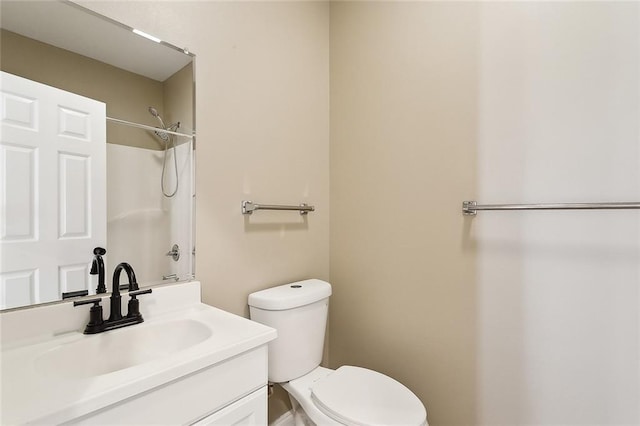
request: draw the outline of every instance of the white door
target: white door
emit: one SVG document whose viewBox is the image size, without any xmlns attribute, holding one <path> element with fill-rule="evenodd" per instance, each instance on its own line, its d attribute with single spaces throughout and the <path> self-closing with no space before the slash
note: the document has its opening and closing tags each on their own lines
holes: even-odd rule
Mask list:
<svg viewBox="0 0 640 426">
<path fill-rule="evenodd" d="M 3 72 L 0 76 L 0 308 L 7 308 L 51 301 L 60 299 L 63 292 L 87 289 L 91 293 L 96 291 L 89 284 L 89 269 L 94 246 L 106 247 L 106 107 L 104 103 Z"/>
</svg>

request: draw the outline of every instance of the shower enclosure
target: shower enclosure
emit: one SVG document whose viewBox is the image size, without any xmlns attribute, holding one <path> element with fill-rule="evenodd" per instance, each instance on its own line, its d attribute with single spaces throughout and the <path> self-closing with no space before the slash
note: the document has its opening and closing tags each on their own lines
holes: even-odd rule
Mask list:
<svg viewBox="0 0 640 426">
<path fill-rule="evenodd" d="M 193 171 L 193 144 L 190 138 L 175 136 L 178 141 L 173 149 L 159 150 L 112 144 L 107 144 L 107 173 L 108 179 L 107 192 L 108 204 L 107 227 L 110 264 L 126 261 L 134 265 L 140 282 L 150 283 L 168 280 L 191 279 L 193 270 L 191 232 L 192 227 Z"/>
</svg>

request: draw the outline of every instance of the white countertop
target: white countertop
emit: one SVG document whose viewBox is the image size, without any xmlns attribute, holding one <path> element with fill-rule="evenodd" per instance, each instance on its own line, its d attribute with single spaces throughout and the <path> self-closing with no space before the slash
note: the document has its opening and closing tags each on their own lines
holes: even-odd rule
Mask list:
<svg viewBox="0 0 640 426">
<path fill-rule="evenodd" d="M 88 377 L 65 377 L 58 374 L 44 374 L 36 368 L 37 359 L 49 351 L 85 339 L 100 339 L 101 335 L 85 335 L 78 329 L 53 336 L 48 334 L 33 336 L 26 335 L 22 340 L 13 336 L 12 342 L 3 342 L 1 365 L 1 424 L 46 423 L 50 424 L 64 422 L 107 406 L 265 344 L 276 337 L 276 331 L 263 325 L 201 303 L 199 297 L 199 282 L 154 288 L 153 299 L 140 297 L 141 312 L 145 318 L 145 323 L 104 333 L 117 333 L 132 327 L 139 327 L 141 332 L 145 327 L 157 327 L 181 318 L 200 322 L 210 328 L 211 335 L 199 343 L 180 351 L 156 357 L 150 361 L 109 373 Z M 4 316 L 2 325 L 4 334 L 5 328 L 19 326 L 20 322 Z M 184 301 L 185 286 L 197 286 L 190 293 L 198 296 Z M 169 302 L 173 298 L 183 298 L 173 305 Z M 152 312 L 145 313 L 145 301 Z M 83 309 L 87 319 L 89 309 Z M 101 359 L 89 360 L 100 364 Z M 11 334 L 15 330 L 6 330 Z"/>
</svg>

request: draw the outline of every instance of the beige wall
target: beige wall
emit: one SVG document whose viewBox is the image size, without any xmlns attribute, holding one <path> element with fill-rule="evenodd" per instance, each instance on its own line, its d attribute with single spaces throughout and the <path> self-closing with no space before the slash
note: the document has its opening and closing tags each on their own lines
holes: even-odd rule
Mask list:
<svg viewBox="0 0 640 426">
<path fill-rule="evenodd" d="M 154 126 L 159 123 L 147 112 L 148 105 L 152 105 L 162 112 L 163 106 L 163 83 L 112 66 L 105 63 L 16 34 L 5 30 L 1 30 L 0 37 L 1 48 L 0 67 L 4 71 L 104 102 L 107 106 L 107 116 Z M 133 146 L 156 150 L 163 148 L 151 133 L 108 123 L 107 130 L 108 143 Z"/>
<path fill-rule="evenodd" d="M 330 366 L 350 364 L 372 368 L 396 378 L 414 391 L 427 407 L 429 424 L 473 425 L 475 413 L 475 313 L 476 309 L 474 251 L 464 236 L 469 224 L 460 213 L 461 202 L 475 193 L 476 151 L 476 6 L 468 3 L 420 2 L 336 2 L 331 4 L 331 160 L 331 282 L 335 288 L 330 307 Z"/>
<path fill-rule="evenodd" d="M 176 122 L 180 122 L 179 133 L 192 134 L 194 130 L 193 121 L 194 99 L 194 81 L 193 64 L 190 63 L 163 82 L 163 104 L 162 117 L 167 127 Z M 176 143 L 182 143 L 187 142 L 188 138 L 178 137 Z"/>
<path fill-rule="evenodd" d="M 248 315 L 247 296 L 251 292 L 281 283 L 313 277 L 329 280 L 329 4 L 322 2 L 99 2 L 89 1 L 82 4 L 133 27 L 139 28 L 195 53 L 197 134 L 196 161 L 196 277 L 202 282 L 203 300 L 207 303 L 241 315 Z M 305 218 L 294 212 L 258 212 L 249 218 L 241 214 L 240 206 L 243 199 L 266 203 L 295 204 L 305 202 L 316 206 L 316 211 Z M 276 417 L 287 408 L 287 402 L 271 398 L 270 417 Z"/>
</svg>

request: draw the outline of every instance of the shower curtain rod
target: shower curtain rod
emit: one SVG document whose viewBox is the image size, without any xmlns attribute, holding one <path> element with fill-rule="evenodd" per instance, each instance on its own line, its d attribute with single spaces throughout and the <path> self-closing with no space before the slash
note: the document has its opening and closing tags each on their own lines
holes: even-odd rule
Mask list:
<svg viewBox="0 0 640 426">
<path fill-rule="evenodd" d="M 137 123 L 119 119 L 110 117 L 106 117 L 107 121 L 110 121 L 115 123 L 143 129 L 152 131 L 157 132 L 169 134 L 188 138 L 192 139 L 194 135 L 190 135 L 178 132 L 167 130 L 160 128 Z"/>
<path fill-rule="evenodd" d="M 468 215 L 475 216 L 479 210 L 584 210 L 607 209 L 640 209 L 640 202 L 616 202 L 594 203 L 559 203 L 537 204 L 493 204 L 481 205 L 474 201 L 463 201 L 462 208 L 463 215 Z"/>
</svg>

